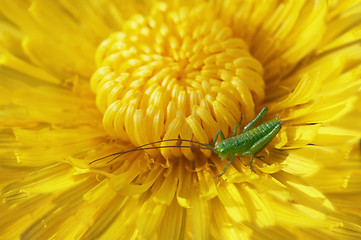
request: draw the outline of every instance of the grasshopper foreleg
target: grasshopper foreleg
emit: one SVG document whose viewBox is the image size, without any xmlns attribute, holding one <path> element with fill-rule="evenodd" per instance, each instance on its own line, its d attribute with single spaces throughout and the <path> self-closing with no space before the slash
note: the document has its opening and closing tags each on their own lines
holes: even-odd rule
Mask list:
<svg viewBox="0 0 361 240">
<path fill-rule="evenodd" d="M 214 177 L 216 178 L 217 177 L 221 177 L 226 171 L 229 166 L 233 161 L 235 157 L 235 155 L 232 155 L 226 166 L 222 172 L 222 173 L 219 174 Z"/>
<path fill-rule="evenodd" d="M 222 141 L 225 140 L 224 134 L 223 134 L 222 130 L 218 130 L 220 131 L 217 131 L 215 137 L 211 146 L 214 146 L 216 142 L 219 135 L 220 135 Z"/>
</svg>

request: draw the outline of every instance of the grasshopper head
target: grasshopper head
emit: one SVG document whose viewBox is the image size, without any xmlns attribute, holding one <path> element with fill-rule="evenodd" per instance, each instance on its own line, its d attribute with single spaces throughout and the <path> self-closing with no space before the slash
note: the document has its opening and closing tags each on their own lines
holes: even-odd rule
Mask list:
<svg viewBox="0 0 361 240">
<path fill-rule="evenodd" d="M 229 154 L 226 149 L 223 142 L 216 142 L 214 149 L 214 151 L 223 161 Z"/>
</svg>

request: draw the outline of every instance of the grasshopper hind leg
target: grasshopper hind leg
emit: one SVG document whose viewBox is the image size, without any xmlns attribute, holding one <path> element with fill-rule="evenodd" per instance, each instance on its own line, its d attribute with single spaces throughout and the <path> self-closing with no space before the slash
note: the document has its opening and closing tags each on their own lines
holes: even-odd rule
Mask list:
<svg viewBox="0 0 361 240">
<path fill-rule="evenodd" d="M 252 172 L 255 172 L 252 166 L 253 161 L 253 157 L 259 152 L 263 150 L 272 140 L 279 131 L 280 131 L 281 127 L 281 123 L 279 123 L 274 129 L 262 138 L 252 145 L 249 151 L 243 153 L 241 156 L 245 156 L 249 154 L 250 156 L 250 167 Z"/>
<path fill-rule="evenodd" d="M 249 164 L 250 166 L 251 172 L 255 172 L 252 166 L 254 154 L 252 153 L 250 153 L 250 160 Z"/>
</svg>

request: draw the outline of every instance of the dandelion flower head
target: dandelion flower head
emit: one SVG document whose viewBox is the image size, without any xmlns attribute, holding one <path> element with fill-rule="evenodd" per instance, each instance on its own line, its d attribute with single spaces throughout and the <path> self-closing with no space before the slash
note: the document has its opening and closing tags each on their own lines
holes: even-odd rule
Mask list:
<svg viewBox="0 0 361 240">
<path fill-rule="evenodd" d="M 359 239 L 361 235 L 360 193 L 361 174 L 359 142 L 361 134 L 359 105 L 361 80 L 361 1 L 168 1 L 85 1 L 1 0 L 0 21 L 0 131 L 1 235 L 6 239 L 293 239 Z M 241 129 L 265 106 L 269 108 L 265 122 L 279 117 L 284 123 L 280 132 L 254 160 L 252 173 L 249 164 L 249 157 L 237 157 L 221 178 L 214 178 L 228 163 L 207 149 L 186 148 L 197 144 L 183 141 L 159 142 L 160 148 L 129 152 L 123 155 L 108 155 L 166 139 L 186 139 L 210 145 L 219 129 L 228 137 L 232 136 L 234 126 L 243 118 Z M 166 148 L 177 144 L 183 148 Z"/>
</svg>

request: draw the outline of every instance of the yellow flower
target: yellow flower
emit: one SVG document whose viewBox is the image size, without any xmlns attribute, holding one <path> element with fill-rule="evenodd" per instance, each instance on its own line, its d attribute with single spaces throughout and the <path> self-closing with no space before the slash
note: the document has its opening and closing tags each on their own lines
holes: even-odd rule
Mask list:
<svg viewBox="0 0 361 240">
<path fill-rule="evenodd" d="M 361 167 L 359 146 L 361 134 L 360 116 L 361 58 L 361 1 L 197 1 L 184 3 L 180 1 L 92 1 L 0 0 L 0 124 L 1 129 L 0 184 L 1 188 L 0 235 L 4 239 L 279 239 L 359 239 L 361 235 Z M 182 148 L 166 148 L 132 152 L 116 157 L 102 157 L 162 139 L 180 138 L 210 144 L 219 129 L 229 137 L 242 114 L 244 127 L 264 105 L 270 109 L 266 121 L 279 117 L 285 122 L 280 132 L 253 163 L 254 173 L 250 170 L 249 157 L 237 157 L 222 178 L 213 178 L 228 164 L 209 150 Z M 163 142 L 160 146 L 174 146 L 176 142 Z M 182 146 L 190 146 L 190 142 L 181 142 Z"/>
</svg>

